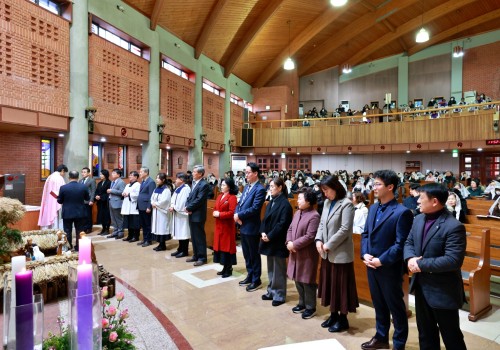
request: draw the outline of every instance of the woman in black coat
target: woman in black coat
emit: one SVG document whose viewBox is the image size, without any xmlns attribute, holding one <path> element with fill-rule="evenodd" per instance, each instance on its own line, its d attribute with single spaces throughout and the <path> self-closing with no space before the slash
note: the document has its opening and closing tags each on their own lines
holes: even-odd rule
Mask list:
<svg viewBox="0 0 500 350">
<path fill-rule="evenodd" d="M 286 259 L 289 254 L 285 244 L 288 229 L 291 223 L 293 216 L 293 211 L 287 197 L 287 188 L 282 178 L 276 177 L 270 183 L 271 200 L 267 204 L 265 215 L 260 227 L 261 239 L 259 250 L 260 254 L 267 256 L 267 261 L 269 284 L 267 288 L 267 293 L 262 296 L 262 300 L 272 300 L 272 306 L 278 306 L 285 303 L 287 278 L 286 269 Z"/>
<path fill-rule="evenodd" d="M 109 196 L 107 192 L 111 185 L 111 181 L 109 179 L 109 171 L 103 168 L 100 175 L 101 181 L 97 185 L 95 193 L 95 201 L 97 204 L 98 211 L 97 218 L 97 224 L 102 224 L 102 229 L 99 235 L 105 235 L 109 234 L 110 222 L 110 214 L 108 204 L 108 200 Z"/>
</svg>

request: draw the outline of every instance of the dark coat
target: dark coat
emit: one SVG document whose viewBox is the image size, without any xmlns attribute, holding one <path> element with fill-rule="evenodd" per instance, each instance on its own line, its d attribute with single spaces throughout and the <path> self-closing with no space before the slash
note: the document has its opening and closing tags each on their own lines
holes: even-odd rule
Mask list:
<svg viewBox="0 0 500 350">
<path fill-rule="evenodd" d="M 186 209 L 193 213 L 189 217 L 189 221 L 194 222 L 205 222 L 207 213 L 207 201 L 209 189 L 208 183 L 204 179 L 200 179 L 196 186 L 191 191 L 186 201 Z"/>
<path fill-rule="evenodd" d="M 243 200 L 241 198 L 236 209 L 239 219 L 243 222 L 240 228 L 240 234 L 245 235 L 260 235 L 259 231 L 261 223 L 261 212 L 262 206 L 265 200 L 266 192 L 263 186 L 257 182 Z M 245 193 L 246 189 L 249 185 L 246 185 L 242 193 Z"/>
<path fill-rule="evenodd" d="M 291 223 L 293 215 L 293 210 L 286 196 L 282 194 L 267 203 L 265 215 L 260 228 L 260 233 L 265 233 L 269 239 L 269 242 L 260 241 L 259 252 L 262 255 L 286 258 L 289 254 L 288 250 L 285 245 L 287 233 L 287 231 Z"/>
<path fill-rule="evenodd" d="M 430 307 L 438 309 L 458 309 L 463 305 L 465 298 L 463 283 L 461 273 L 461 266 L 464 260 L 466 245 L 466 231 L 464 226 L 449 213 L 446 209 L 442 215 L 438 218 L 428 232 L 424 242 L 422 242 L 426 215 L 422 214 L 416 217 L 404 248 L 404 257 L 405 261 L 413 257 L 423 257 L 417 263 L 422 272 L 413 274 L 410 286 L 410 291 L 414 290 L 417 282 L 420 286 L 424 296 Z"/>
<path fill-rule="evenodd" d="M 147 177 L 141 184 L 139 195 L 137 201 L 137 209 L 141 211 L 146 211 L 148 208 L 151 209 L 151 198 L 153 193 L 156 188 L 156 184 L 154 180 L 149 177 Z"/>
<path fill-rule="evenodd" d="M 320 215 L 315 209 L 302 211 L 297 209 L 287 233 L 286 242 L 292 241 L 296 252 L 290 252 L 287 270 L 287 274 L 289 278 L 299 282 L 311 284 L 316 283 L 316 278 L 318 266 L 319 256 L 315 243 L 315 238 L 320 220 Z"/>
<path fill-rule="evenodd" d="M 58 203 L 62 204 L 62 219 L 78 219 L 87 217 L 87 207 L 89 206 L 84 203 L 90 199 L 89 192 L 86 185 L 71 180 L 68 184 L 61 186 L 57 199 Z"/>
<path fill-rule="evenodd" d="M 107 192 L 111 185 L 111 181 L 109 180 L 103 180 L 98 183 L 96 189 L 95 195 L 100 197 L 100 200 L 95 199 L 98 209 L 97 220 L 96 224 L 102 224 L 107 225 L 110 221 L 110 214 L 109 210 L 108 201 L 109 196 Z"/>
</svg>

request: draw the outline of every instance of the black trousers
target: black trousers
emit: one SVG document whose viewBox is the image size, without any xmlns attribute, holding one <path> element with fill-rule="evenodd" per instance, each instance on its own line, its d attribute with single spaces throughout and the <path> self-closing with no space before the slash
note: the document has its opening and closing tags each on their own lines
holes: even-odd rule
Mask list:
<svg viewBox="0 0 500 350">
<path fill-rule="evenodd" d="M 73 226 L 74 224 L 76 235 L 75 247 L 78 249 L 79 245 L 79 238 L 80 232 L 84 231 L 85 218 L 74 218 L 70 219 L 63 219 L 63 228 L 71 247 L 73 247 L 72 238 L 72 232 Z"/>
<path fill-rule="evenodd" d="M 151 213 L 147 213 L 146 211 L 140 210 L 139 209 L 139 213 L 140 225 L 143 231 L 143 241 L 146 242 L 152 242 L 151 225 L 152 217 Z"/>
<path fill-rule="evenodd" d="M 86 213 L 87 215 L 84 220 L 84 230 L 91 229 L 93 228 L 92 211 L 93 206 L 88 206 L 90 205 L 86 204 Z"/>
<path fill-rule="evenodd" d="M 261 281 L 261 257 L 259 251 L 260 235 L 251 235 L 241 234 L 241 243 L 246 266 L 248 276 L 251 280 L 252 283 L 259 282 Z"/>
<path fill-rule="evenodd" d="M 440 333 L 446 348 L 450 350 L 465 350 L 466 348 L 463 335 L 460 329 L 459 313 L 457 309 L 437 309 L 430 307 L 426 300 L 420 286 L 417 282 L 415 290 L 416 316 L 419 335 L 419 344 L 421 350 L 440 350 Z"/>
<path fill-rule="evenodd" d="M 195 222 L 189 221 L 189 223 L 191 234 L 191 238 L 193 249 L 193 256 L 196 260 L 207 262 L 207 254 L 206 235 L 204 227 L 205 222 Z"/>
</svg>

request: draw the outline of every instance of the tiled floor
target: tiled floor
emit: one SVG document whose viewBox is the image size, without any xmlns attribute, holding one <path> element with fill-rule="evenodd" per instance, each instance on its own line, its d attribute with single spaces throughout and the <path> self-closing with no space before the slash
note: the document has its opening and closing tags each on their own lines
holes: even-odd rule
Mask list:
<svg viewBox="0 0 500 350">
<path fill-rule="evenodd" d="M 360 344 L 370 339 L 375 333 L 374 327 L 375 323 L 373 309 L 366 305 L 361 305 L 357 313 L 349 315 L 350 331 L 334 335 L 319 326 L 329 313 L 327 309 L 318 305 L 318 314 L 310 320 L 302 320 L 300 316 L 291 312 L 291 308 L 297 304 L 298 296 L 292 281 L 288 283 L 287 303 L 278 307 L 273 307 L 270 302 L 261 300 L 264 289 L 249 293 L 236 283 L 245 275 L 244 261 L 240 249 L 238 253 L 238 265 L 234 267 L 234 277 L 223 279 L 215 274 L 221 266 L 210 263 L 197 268 L 183 259 L 175 259 L 169 255 L 177 245 L 177 241 L 168 241 L 168 251 L 156 252 L 152 250 L 153 246 L 144 248 L 126 242 L 98 237 L 93 233 L 92 238 L 99 263 L 104 264 L 105 268 L 145 296 L 178 330 L 194 349 L 255 349 L 280 346 L 279 349 L 321 349 L 322 343 L 307 343 L 312 341 L 335 339 L 338 343 L 335 348 L 332 344 L 328 349 L 360 349 Z M 500 307 L 495 306 L 493 312 L 477 322 L 473 323 L 467 320 L 467 313 L 463 311 L 461 324 L 469 349 L 500 349 Z M 406 349 L 418 349 L 418 336 L 414 316 L 410 320 L 410 334 Z M 154 332 L 151 332 L 151 339 L 143 340 L 148 342 L 148 350 L 166 349 L 154 341 Z M 263 277 L 263 283 L 267 284 L 267 273 Z M 189 348 L 185 343 L 178 348 Z M 282 347 L 293 343 L 293 347 Z"/>
</svg>

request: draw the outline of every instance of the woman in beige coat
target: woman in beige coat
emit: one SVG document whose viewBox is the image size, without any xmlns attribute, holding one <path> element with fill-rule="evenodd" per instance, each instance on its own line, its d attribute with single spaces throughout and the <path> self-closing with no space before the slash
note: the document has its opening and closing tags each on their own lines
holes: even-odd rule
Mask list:
<svg viewBox="0 0 500 350">
<path fill-rule="evenodd" d="M 355 312 L 359 305 L 357 295 L 354 271 L 354 254 L 352 234 L 353 228 L 354 208 L 350 200 L 346 198 L 346 190 L 339 181 L 337 176 L 329 176 L 321 181 L 321 187 L 326 198 L 316 238 L 316 247 L 322 258 L 318 295 L 323 306 L 330 306 L 331 316 L 320 325 L 332 332 L 339 332 L 349 329 L 347 317 L 347 312 Z"/>
</svg>

